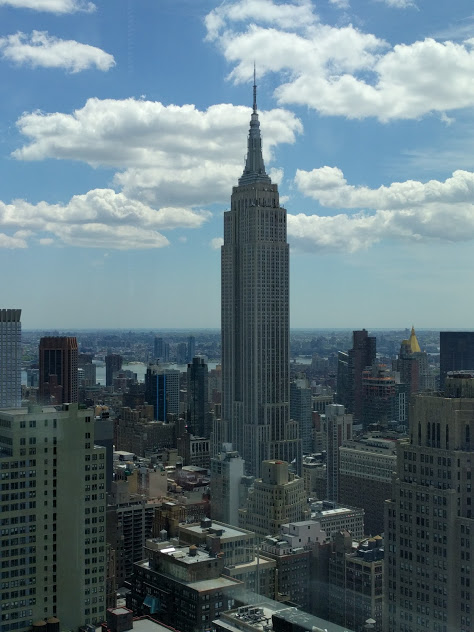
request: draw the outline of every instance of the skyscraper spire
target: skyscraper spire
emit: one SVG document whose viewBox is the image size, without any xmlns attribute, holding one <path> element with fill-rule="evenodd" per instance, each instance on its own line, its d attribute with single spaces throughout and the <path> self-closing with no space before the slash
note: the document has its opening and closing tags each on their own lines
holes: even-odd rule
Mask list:
<svg viewBox="0 0 474 632">
<path fill-rule="evenodd" d="M 254 64 L 254 75 L 253 94 L 253 113 L 257 115 L 257 101 L 256 97 L 257 93 L 256 76 L 256 70 L 255 61 Z"/>
<path fill-rule="evenodd" d="M 258 117 L 256 96 L 257 92 L 256 77 L 256 69 L 254 64 L 253 104 L 253 109 L 251 117 L 248 139 L 248 148 L 245 167 L 242 175 L 238 182 L 239 186 L 261 182 L 271 185 L 271 178 L 266 174 L 262 151 L 262 144 L 260 132 L 260 125 Z"/>
</svg>

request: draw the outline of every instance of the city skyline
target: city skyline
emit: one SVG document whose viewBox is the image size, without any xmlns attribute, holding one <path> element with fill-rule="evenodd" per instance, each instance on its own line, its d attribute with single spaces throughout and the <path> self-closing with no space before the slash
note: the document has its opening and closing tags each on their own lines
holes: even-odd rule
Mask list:
<svg viewBox="0 0 474 632">
<path fill-rule="evenodd" d="M 242 171 L 254 60 L 256 64 L 265 163 L 288 211 L 288 239 L 291 250 L 290 284 L 291 328 L 319 329 L 398 328 L 465 329 L 472 301 L 463 284 L 472 263 L 474 159 L 471 154 L 474 52 L 472 48 L 474 16 L 467 0 L 452 6 L 402 0 L 310 2 L 306 0 L 238 0 L 225 2 L 177 0 L 107 3 L 76 0 L 0 0 L 0 78 L 4 96 L 0 103 L 2 179 L 0 190 L 0 265 L 9 271 L 0 284 L 6 305 L 22 309 L 23 329 L 152 328 L 219 328 L 219 248 L 222 242 L 222 214 L 228 207 L 228 193 Z M 59 287 L 68 300 L 57 301 Z"/>
</svg>

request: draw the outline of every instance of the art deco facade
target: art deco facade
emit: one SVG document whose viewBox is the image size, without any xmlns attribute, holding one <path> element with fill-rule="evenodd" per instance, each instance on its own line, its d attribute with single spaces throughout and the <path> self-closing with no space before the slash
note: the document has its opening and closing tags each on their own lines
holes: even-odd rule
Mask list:
<svg viewBox="0 0 474 632">
<path fill-rule="evenodd" d="M 9 407 L 19 407 L 21 404 L 21 324 L 20 320 L 21 314 L 21 309 L 0 309 L 0 408 Z"/>
<path fill-rule="evenodd" d="M 254 86 L 254 101 L 248 140 L 248 151 L 244 172 L 232 192 L 231 209 L 224 214 L 224 244 L 222 248 L 222 340 L 223 418 L 228 424 L 228 438 L 246 461 L 248 474 L 260 476 L 261 462 L 268 459 L 296 460 L 299 465 L 301 448 L 297 422 L 290 422 L 289 397 L 289 247 L 287 241 L 286 210 L 280 206 L 277 185 L 272 183 L 265 170 Z"/>
</svg>

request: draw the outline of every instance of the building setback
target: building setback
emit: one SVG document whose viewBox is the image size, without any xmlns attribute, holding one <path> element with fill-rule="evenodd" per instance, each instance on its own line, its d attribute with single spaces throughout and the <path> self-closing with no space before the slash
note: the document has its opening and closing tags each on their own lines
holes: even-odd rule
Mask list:
<svg viewBox="0 0 474 632">
<path fill-rule="evenodd" d="M 248 474 L 260 477 L 262 461 L 272 459 L 295 461 L 301 469 L 301 446 L 297 423 L 290 421 L 289 398 L 289 247 L 287 241 L 286 210 L 280 206 L 278 188 L 266 173 L 262 153 L 262 144 L 254 84 L 254 98 L 248 140 L 248 151 L 244 171 L 232 193 L 230 210 L 224 213 L 224 242 L 221 253 L 221 282 L 223 419 L 228 425 L 228 438 L 223 437 L 223 441 L 229 441 L 245 460 Z"/>
</svg>

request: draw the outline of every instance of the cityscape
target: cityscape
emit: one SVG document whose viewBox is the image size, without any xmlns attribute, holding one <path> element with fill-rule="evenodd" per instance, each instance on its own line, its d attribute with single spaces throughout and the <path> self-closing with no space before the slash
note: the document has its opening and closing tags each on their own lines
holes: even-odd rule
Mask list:
<svg viewBox="0 0 474 632">
<path fill-rule="evenodd" d="M 474 454 L 474 329 L 469 324 L 471 294 L 465 288 L 472 238 L 472 175 L 467 148 L 474 62 L 472 7 L 463 0 L 452 14 L 408 0 L 326 0 L 207 0 L 119 1 L 113 8 L 98 0 L 1 0 L 0 76 L 12 91 L 0 106 L 4 156 L 0 203 L 0 252 L 2 260 L 0 319 L 0 632 L 473 632 L 474 523 L 471 460 Z M 150 58 L 159 50 L 159 90 L 149 82 Z"/>
</svg>

